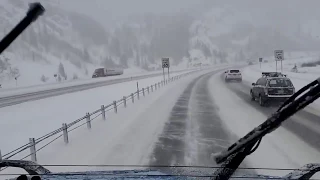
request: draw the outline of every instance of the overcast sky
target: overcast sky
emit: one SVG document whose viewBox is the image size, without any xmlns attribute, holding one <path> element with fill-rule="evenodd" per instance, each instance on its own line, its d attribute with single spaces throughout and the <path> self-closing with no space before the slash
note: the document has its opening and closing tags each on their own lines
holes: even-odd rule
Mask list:
<svg viewBox="0 0 320 180">
<path fill-rule="evenodd" d="M 60 5 L 68 9 L 89 15 L 93 17 L 98 21 L 105 25 L 109 23 L 105 21 L 116 20 L 120 18 L 124 18 L 132 14 L 139 13 L 151 12 L 156 13 L 163 13 L 184 11 L 185 10 L 196 6 L 207 0 L 51 0 L 54 1 L 59 1 Z"/>
<path fill-rule="evenodd" d="M 125 19 L 132 14 L 149 12 L 158 13 L 164 13 L 184 11 L 188 11 L 196 9 L 200 11 L 195 14 L 201 14 L 204 7 L 211 7 L 203 2 L 210 2 L 212 7 L 216 7 L 215 2 L 220 3 L 232 4 L 236 11 L 235 13 L 247 12 L 255 22 L 254 24 L 265 23 L 272 25 L 279 23 L 286 26 L 286 23 L 296 24 L 299 21 L 305 21 L 311 19 L 316 19 L 320 18 L 320 12 L 318 8 L 320 4 L 320 0 L 226 0 L 152 0 L 50 0 L 60 2 L 60 6 L 70 10 L 82 13 L 90 16 L 96 19 L 100 23 L 106 27 L 113 25 L 117 21 Z"/>
</svg>

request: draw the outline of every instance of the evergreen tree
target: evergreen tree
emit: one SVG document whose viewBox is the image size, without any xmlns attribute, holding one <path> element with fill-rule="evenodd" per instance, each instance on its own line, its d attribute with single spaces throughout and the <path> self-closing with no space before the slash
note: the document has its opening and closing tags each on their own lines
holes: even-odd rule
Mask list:
<svg viewBox="0 0 320 180">
<path fill-rule="evenodd" d="M 63 77 L 66 81 L 67 79 L 67 73 L 66 75 L 65 70 L 63 64 L 60 62 L 58 69 L 58 72 L 61 77 Z"/>
</svg>

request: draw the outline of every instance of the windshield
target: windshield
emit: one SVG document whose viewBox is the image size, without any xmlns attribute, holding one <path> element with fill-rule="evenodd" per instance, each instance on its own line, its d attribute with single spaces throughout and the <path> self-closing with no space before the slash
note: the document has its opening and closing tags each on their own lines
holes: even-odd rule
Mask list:
<svg viewBox="0 0 320 180">
<path fill-rule="evenodd" d="M 292 84 L 290 80 L 288 79 L 277 78 L 275 79 L 270 79 L 269 82 L 269 87 L 292 87 Z"/>
<path fill-rule="evenodd" d="M 318 1 L 285 0 L 277 1 L 234 0 L 228 1 L 204 0 L 62 0 L 40 1 L 45 11 L 30 0 L 0 0 L 0 45 L 0 160 L 27 160 L 41 164 L 51 172 L 86 172 L 131 170 L 148 171 L 172 175 L 210 175 L 225 166 L 216 160 L 217 155 L 230 147 L 235 142 L 276 113 L 278 118 L 284 118 L 276 112 L 283 103 L 293 99 L 293 94 L 319 77 L 320 35 Z M 292 115 L 273 132 L 264 137 L 256 151 L 237 166 L 234 175 L 259 174 L 282 176 L 305 164 L 320 162 L 320 100 L 315 100 L 309 106 Z M 10 176 L 21 172 L 13 168 L 0 168 L 0 178 Z M 270 76 L 266 73 L 281 72 L 282 76 Z"/>
<path fill-rule="evenodd" d="M 100 69 L 96 69 L 94 72 L 94 74 L 99 75 L 104 75 L 104 68 L 98 68 Z"/>
</svg>

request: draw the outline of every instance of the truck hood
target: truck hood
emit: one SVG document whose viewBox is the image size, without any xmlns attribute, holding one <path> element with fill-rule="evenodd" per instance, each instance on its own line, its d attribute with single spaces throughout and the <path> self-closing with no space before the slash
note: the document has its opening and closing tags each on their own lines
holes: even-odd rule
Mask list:
<svg viewBox="0 0 320 180">
<path fill-rule="evenodd" d="M 205 174 L 197 175 L 193 177 L 187 175 L 179 174 L 166 174 L 159 171 L 153 170 L 122 170 L 120 171 L 92 171 L 78 172 L 56 173 L 49 174 L 45 175 L 41 175 L 41 179 L 50 180 L 65 180 L 69 179 L 78 180 L 113 180 L 120 179 L 124 180 L 139 179 L 157 179 L 161 180 L 163 179 L 170 180 L 193 179 L 210 179 L 210 174 Z M 247 174 L 243 175 L 239 174 L 240 175 L 235 175 L 233 179 L 253 180 L 256 179 L 263 179 L 267 180 L 272 179 L 281 179 L 281 177 L 274 176 L 258 175 L 251 175 Z M 194 175 L 193 173 L 190 174 Z"/>
</svg>

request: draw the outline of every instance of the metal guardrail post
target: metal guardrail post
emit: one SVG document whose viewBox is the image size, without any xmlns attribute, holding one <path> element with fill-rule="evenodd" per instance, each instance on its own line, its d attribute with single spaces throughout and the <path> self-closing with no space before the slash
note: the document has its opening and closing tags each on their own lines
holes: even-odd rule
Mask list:
<svg viewBox="0 0 320 180">
<path fill-rule="evenodd" d="M 138 101 L 139 99 L 140 94 L 139 96 L 139 90 L 137 90 L 137 97 Z"/>
<path fill-rule="evenodd" d="M 157 90 L 157 83 L 155 83 L 155 90 Z"/>
<path fill-rule="evenodd" d="M 134 103 L 134 94 L 132 92 L 131 95 L 132 103 Z"/>
<path fill-rule="evenodd" d="M 31 161 L 36 162 L 37 162 L 36 151 L 36 149 L 35 144 L 36 146 L 35 139 L 33 138 L 29 138 L 30 147 Z"/>
<path fill-rule="evenodd" d="M 148 85 L 147 89 L 148 95 L 150 92 L 149 87 Z"/>
<path fill-rule="evenodd" d="M 123 96 L 124 106 L 126 109 L 127 105 L 126 100 L 126 96 Z"/>
<path fill-rule="evenodd" d="M 68 134 L 67 128 L 67 124 L 65 123 L 63 123 L 62 125 L 63 133 L 64 141 L 67 145 L 69 143 Z"/>
<path fill-rule="evenodd" d="M 102 115 L 103 120 L 106 120 L 106 114 L 104 105 L 101 105 L 101 109 Z"/>
<path fill-rule="evenodd" d="M 117 102 L 115 101 L 113 101 L 114 108 L 114 112 L 117 113 Z"/>
<path fill-rule="evenodd" d="M 91 129 L 91 122 L 90 117 L 90 113 L 87 113 L 86 116 L 87 128 L 90 129 Z"/>
<path fill-rule="evenodd" d="M 153 92 L 153 85 L 151 85 L 151 92 Z"/>
<path fill-rule="evenodd" d="M 146 89 L 142 88 L 143 96 L 145 96 L 145 90 Z"/>
</svg>

